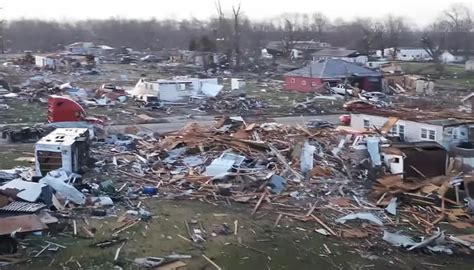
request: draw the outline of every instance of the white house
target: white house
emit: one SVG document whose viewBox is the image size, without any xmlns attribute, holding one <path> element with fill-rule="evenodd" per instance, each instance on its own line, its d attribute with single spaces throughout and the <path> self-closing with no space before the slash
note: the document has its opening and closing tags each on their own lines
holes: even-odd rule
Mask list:
<svg viewBox="0 0 474 270">
<path fill-rule="evenodd" d="M 224 86 L 218 84 L 217 78 L 202 79 L 196 78 L 176 78 L 169 80 L 164 80 L 162 79 L 154 81 L 148 81 L 142 78 L 137 83 L 134 88 L 130 93 L 134 98 L 141 98 L 145 96 L 157 96 L 161 101 L 176 102 L 191 98 L 191 97 L 200 95 L 209 97 L 213 97 L 217 96 Z"/>
<path fill-rule="evenodd" d="M 465 66 L 465 71 L 470 71 L 470 72 L 474 71 L 474 59 L 473 59 L 466 61 Z"/>
<path fill-rule="evenodd" d="M 394 136 L 399 136 L 401 140 L 409 142 L 426 141 L 433 141 L 438 143 L 448 149 L 454 143 L 464 141 L 471 139 L 469 135 L 474 136 L 474 121 L 470 120 L 457 119 L 453 118 L 436 118 L 425 116 L 415 113 L 412 115 L 399 114 L 393 113 L 393 117 L 398 117 L 398 120 L 388 134 Z M 385 113 L 380 113 L 375 112 L 371 113 L 355 113 L 351 114 L 351 128 L 358 130 L 368 129 L 375 127 L 379 129 L 386 123 L 389 118 Z"/>
<path fill-rule="evenodd" d="M 432 60 L 432 58 L 427 51 L 423 48 L 422 48 L 421 48 L 399 47 L 401 48 L 396 48 L 395 59 L 393 59 L 394 53 L 395 48 L 388 48 L 384 49 L 384 53 L 385 57 L 393 60 L 406 61 L 428 61 Z"/>
<path fill-rule="evenodd" d="M 54 55 L 42 55 L 44 56 L 39 55 L 35 55 L 35 65 L 42 68 L 51 69 L 55 69 L 61 66 L 62 64 L 59 57 Z"/>
<path fill-rule="evenodd" d="M 92 42 L 76 42 L 65 46 L 68 53 L 75 54 L 90 54 L 90 50 L 94 47 L 94 43 Z"/>
<path fill-rule="evenodd" d="M 65 46 L 66 50 L 67 53 L 72 54 L 84 55 L 88 54 L 96 56 L 107 55 L 112 53 L 115 52 L 115 48 L 105 45 L 96 45 L 92 42 L 76 42 Z"/>
<path fill-rule="evenodd" d="M 313 61 L 317 61 L 331 59 L 340 59 L 349 62 L 356 63 L 364 65 L 368 62 L 368 56 L 358 52 L 358 51 L 354 50 L 350 50 L 342 48 L 324 48 L 312 54 L 313 60 Z"/>
</svg>

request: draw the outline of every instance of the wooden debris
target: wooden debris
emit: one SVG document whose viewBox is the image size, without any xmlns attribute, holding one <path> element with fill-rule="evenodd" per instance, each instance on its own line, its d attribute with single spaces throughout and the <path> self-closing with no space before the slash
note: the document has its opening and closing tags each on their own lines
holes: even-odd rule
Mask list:
<svg viewBox="0 0 474 270">
<path fill-rule="evenodd" d="M 325 229 L 329 232 L 334 236 L 338 235 L 329 227 L 317 217 L 315 215 L 311 214 L 311 217 L 317 222 Z"/>
<path fill-rule="evenodd" d="M 212 265 L 218 270 L 222 270 L 222 268 L 215 263 L 205 255 L 203 254 L 202 253 L 202 257 Z"/>
<path fill-rule="evenodd" d="M 262 193 L 262 194 L 259 200 L 255 206 L 252 212 L 252 215 L 254 215 L 257 211 L 260 205 L 265 197 L 267 193 L 267 192 L 265 189 Z"/>
</svg>

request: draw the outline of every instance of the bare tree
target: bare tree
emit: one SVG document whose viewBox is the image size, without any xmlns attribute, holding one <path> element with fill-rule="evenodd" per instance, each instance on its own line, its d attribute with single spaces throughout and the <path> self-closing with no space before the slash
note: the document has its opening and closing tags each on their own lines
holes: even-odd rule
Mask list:
<svg viewBox="0 0 474 270">
<path fill-rule="evenodd" d="M 284 31 L 285 29 L 284 46 L 284 53 L 286 56 L 290 56 L 295 44 L 296 39 L 295 34 L 294 25 L 289 19 L 285 19 L 285 24 Z"/>
<path fill-rule="evenodd" d="M 323 36 L 323 32 L 327 29 L 326 28 L 329 24 L 329 19 L 323 14 L 319 12 L 312 14 L 312 21 L 311 30 L 317 33 L 317 36 L 320 41 L 322 41 Z"/>
<path fill-rule="evenodd" d="M 404 23 L 404 19 L 400 17 L 396 17 L 389 15 L 383 23 L 386 37 L 384 42 L 388 47 L 392 48 L 391 52 L 392 59 L 396 60 L 397 53 L 399 49 L 401 38 L 404 32 L 406 32 L 407 27 Z"/>
<path fill-rule="evenodd" d="M 236 60 L 236 67 L 239 68 L 241 64 L 241 58 L 240 37 L 240 23 L 239 18 L 241 14 L 241 6 L 240 2 L 238 6 L 236 9 L 233 5 L 232 7 L 234 23 L 234 36 L 233 41 L 234 45 L 234 49 Z"/>
<path fill-rule="evenodd" d="M 448 32 L 449 43 L 447 44 L 447 48 L 455 52 L 461 51 L 466 54 L 472 49 L 472 45 L 473 41 L 472 32 L 474 29 L 473 12 L 470 8 L 463 4 L 453 4 L 449 9 L 444 11 L 444 18 L 442 18 L 442 22 L 441 26 L 445 27 L 444 31 Z"/>
</svg>

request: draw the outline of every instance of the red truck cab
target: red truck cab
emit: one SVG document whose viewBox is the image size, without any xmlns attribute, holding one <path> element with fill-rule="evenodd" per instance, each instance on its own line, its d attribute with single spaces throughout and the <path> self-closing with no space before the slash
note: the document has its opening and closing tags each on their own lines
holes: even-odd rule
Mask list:
<svg viewBox="0 0 474 270">
<path fill-rule="evenodd" d="M 104 125 L 104 120 L 92 117 L 87 117 L 86 112 L 80 104 L 73 100 L 69 98 L 55 95 L 51 95 L 48 99 L 48 123 L 61 122 L 67 122 L 84 121 L 95 124 L 99 124 Z"/>
</svg>

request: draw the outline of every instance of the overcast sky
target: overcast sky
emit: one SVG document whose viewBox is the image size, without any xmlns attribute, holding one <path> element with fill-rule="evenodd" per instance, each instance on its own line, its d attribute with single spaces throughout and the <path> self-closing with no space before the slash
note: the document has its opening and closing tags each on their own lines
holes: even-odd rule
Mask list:
<svg viewBox="0 0 474 270">
<path fill-rule="evenodd" d="M 0 0 L 0 6 L 4 7 L 0 12 L 3 18 L 9 19 L 24 18 L 37 18 L 42 19 L 69 20 L 116 17 L 148 19 L 153 17 L 158 18 L 174 18 L 183 19 L 193 17 L 200 19 L 205 19 L 215 15 L 215 0 L 81 0 L 77 1 L 59 0 Z M 243 10 L 247 16 L 254 19 L 269 18 L 285 12 L 300 12 L 309 13 L 319 11 L 334 19 L 339 18 L 349 19 L 368 16 L 380 18 L 389 13 L 406 17 L 421 27 L 437 18 L 439 14 L 451 4 L 462 2 L 474 10 L 474 0 L 469 1 L 461 0 L 333 0 L 221 0 L 223 8 L 230 11 L 231 7 L 241 2 Z"/>
</svg>

